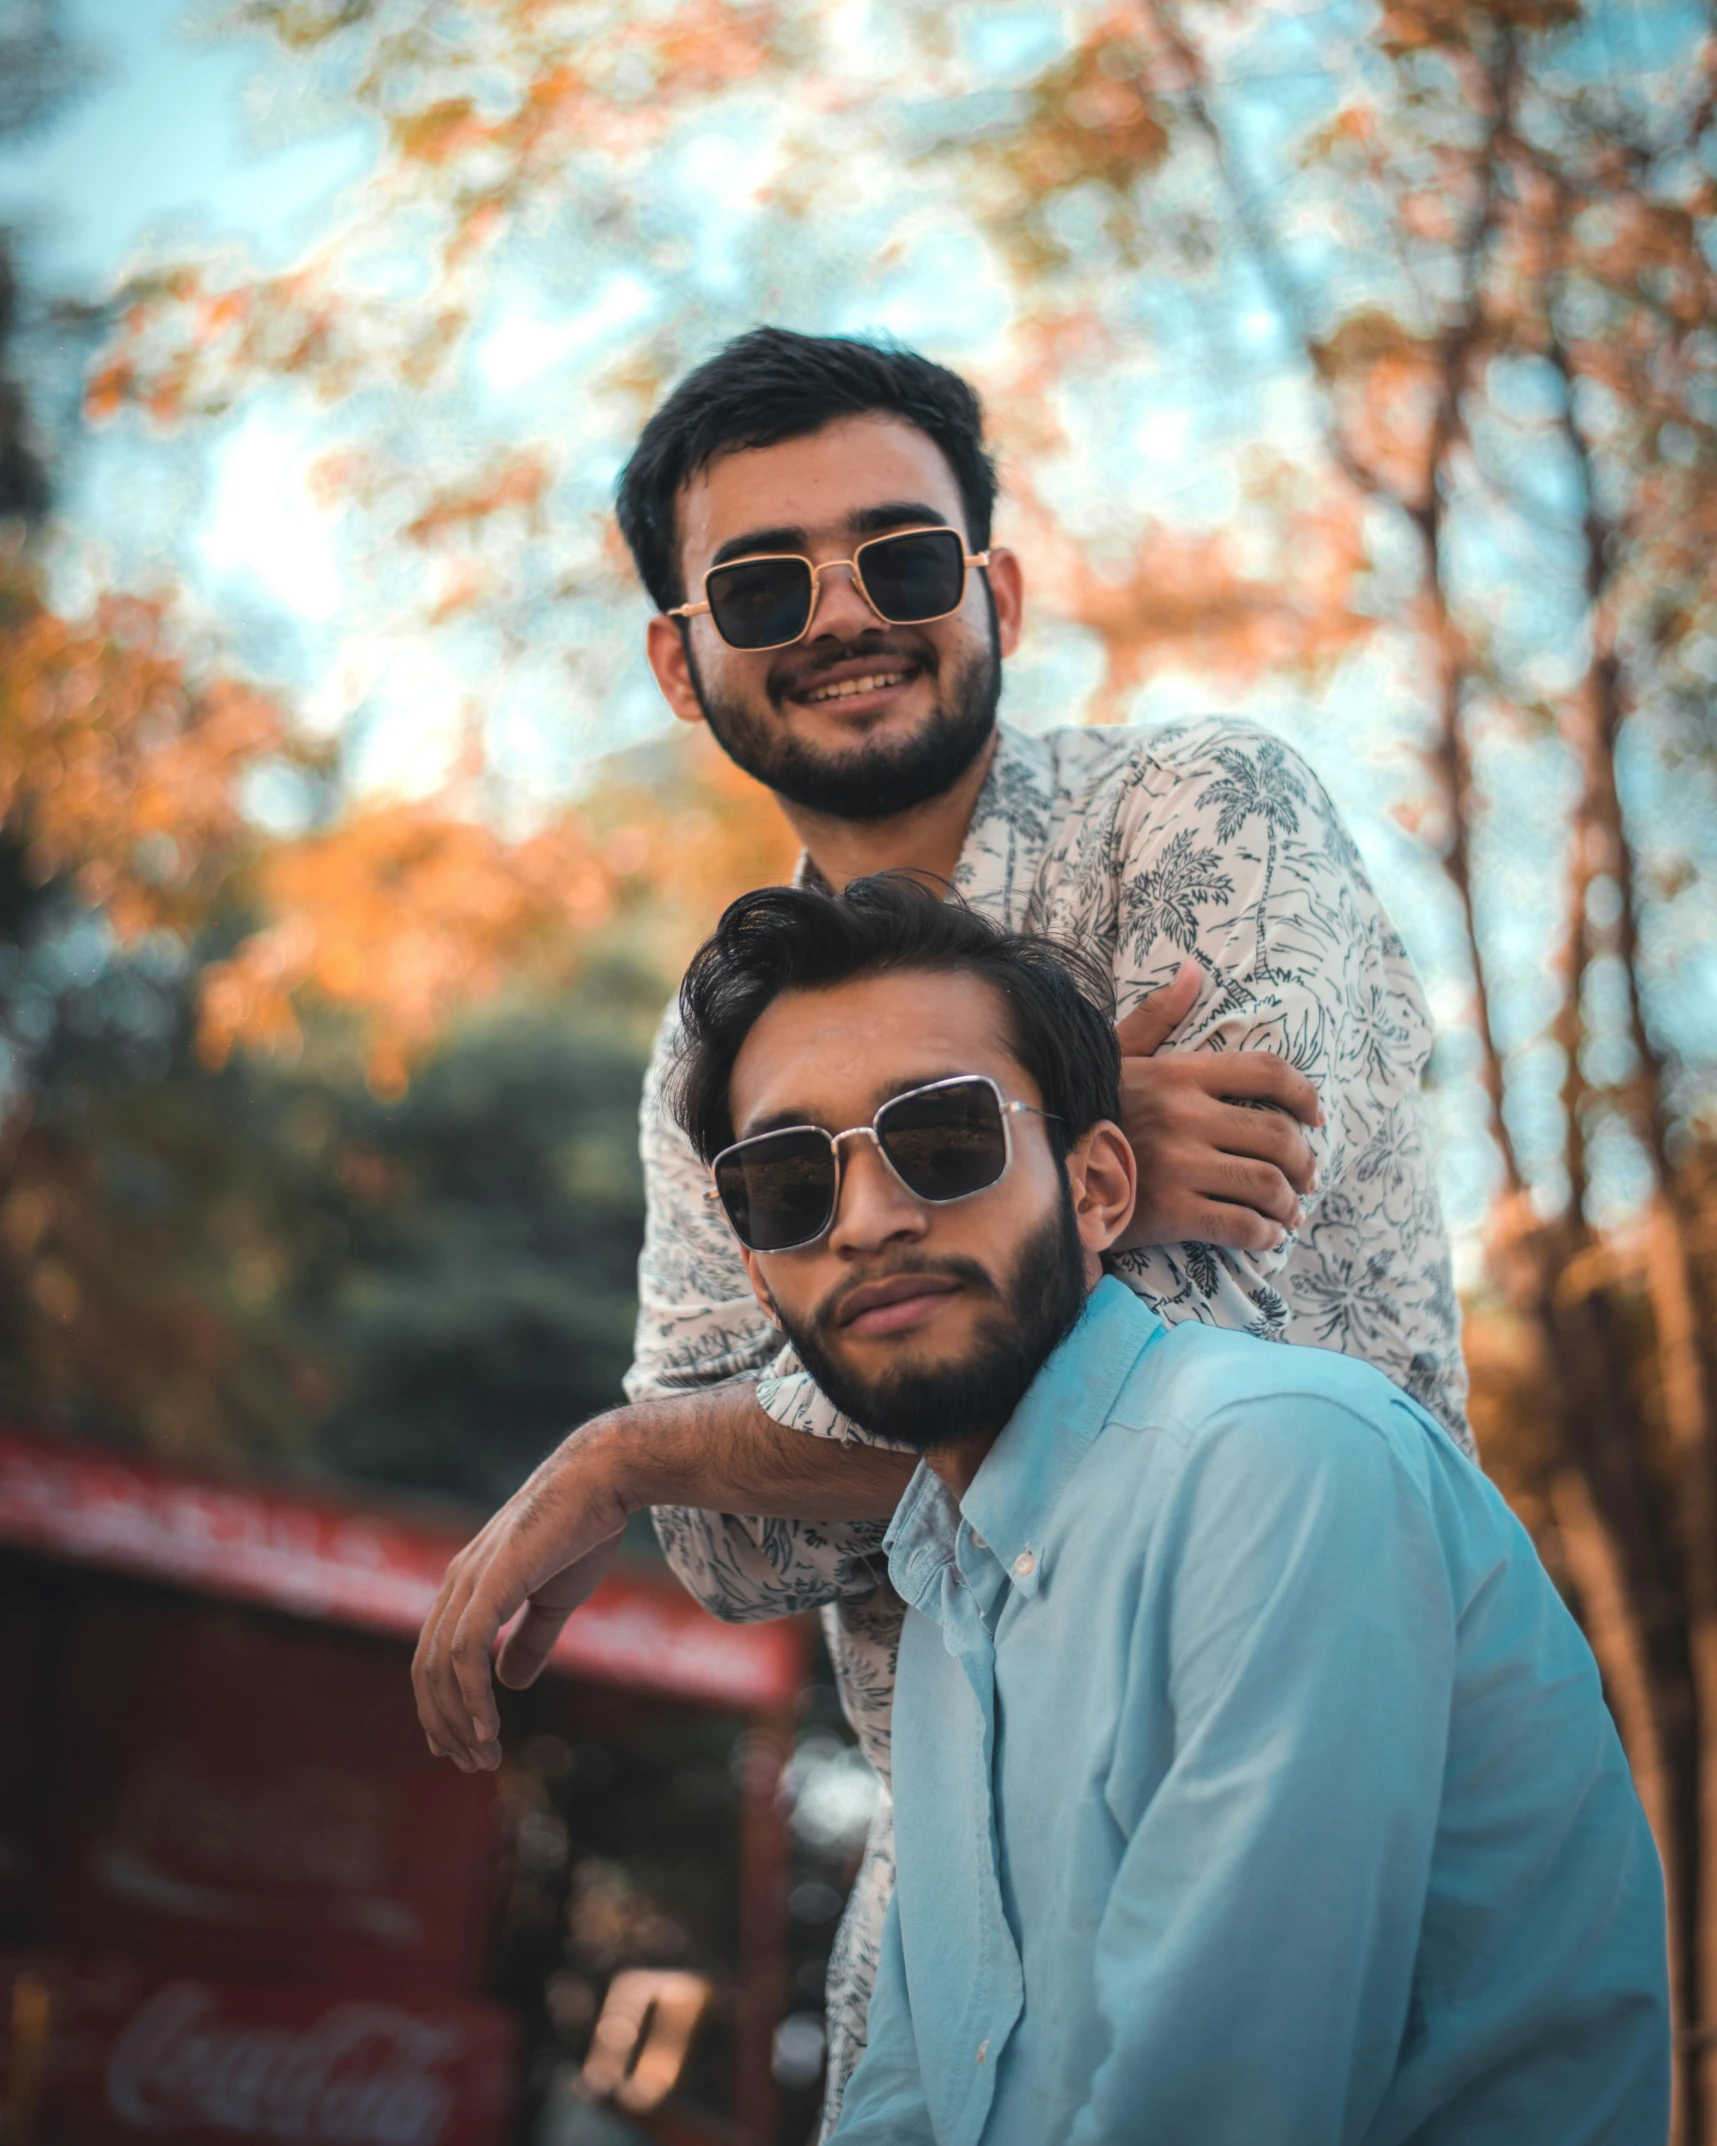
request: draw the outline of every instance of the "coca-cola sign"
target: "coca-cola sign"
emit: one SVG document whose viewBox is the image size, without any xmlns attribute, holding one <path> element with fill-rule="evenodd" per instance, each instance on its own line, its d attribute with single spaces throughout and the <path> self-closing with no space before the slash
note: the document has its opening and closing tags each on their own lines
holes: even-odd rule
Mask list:
<svg viewBox="0 0 1717 2146">
<path fill-rule="evenodd" d="M 184 1977 L 160 1979 L 113 1962 L 80 1968 L 63 1961 L 29 1969 L 49 1988 L 49 2028 L 40 2129 L 43 2146 L 231 2141 L 231 2146 L 493 2146 L 504 2137 L 514 2028 L 507 2015 L 486 2004 L 382 2001 L 352 1993 L 257 1989 Z"/>
<path fill-rule="evenodd" d="M 418 2016 L 396 2004 L 356 2001 L 336 2004 L 304 2028 L 223 2018 L 216 1991 L 195 1982 L 177 1982 L 158 1989 L 124 2027 L 106 2068 L 107 2102 L 114 2117 L 132 2129 L 160 2132 L 208 2130 L 293 2146 L 438 2146 L 448 2135 L 454 2100 L 448 2072 L 470 2039 L 455 2025 Z"/>
</svg>

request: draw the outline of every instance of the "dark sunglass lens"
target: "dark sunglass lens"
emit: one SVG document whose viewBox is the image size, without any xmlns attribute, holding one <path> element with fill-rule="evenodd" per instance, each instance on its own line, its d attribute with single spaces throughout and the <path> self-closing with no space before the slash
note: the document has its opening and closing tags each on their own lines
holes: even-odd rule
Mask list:
<svg viewBox="0 0 1717 2146">
<path fill-rule="evenodd" d="M 754 1251 L 769 1252 L 809 1242 L 821 1234 L 832 1219 L 835 1191 L 834 1155 L 827 1137 L 813 1132 L 788 1131 L 778 1135 L 764 1135 L 717 1160 L 716 1187 L 725 1210 L 742 1242 Z"/>
<path fill-rule="evenodd" d="M 904 624 L 944 617 L 958 606 L 962 595 L 964 550 L 962 538 L 952 530 L 936 530 L 880 539 L 864 547 L 860 563 L 864 584 L 878 610 L 891 622 Z"/>
<path fill-rule="evenodd" d="M 740 649 L 764 649 L 792 642 L 803 629 L 809 617 L 812 584 L 811 571 L 806 562 L 795 558 L 738 562 L 713 570 L 706 579 L 705 595 L 718 631 L 730 645 Z"/>
<path fill-rule="evenodd" d="M 1006 1141 L 1000 1107 L 994 1089 L 981 1080 L 907 1094 L 887 1104 L 877 1118 L 878 1137 L 890 1161 L 906 1185 L 921 1198 L 932 1201 L 950 1201 L 986 1188 L 999 1180 L 1006 1166 Z"/>
</svg>

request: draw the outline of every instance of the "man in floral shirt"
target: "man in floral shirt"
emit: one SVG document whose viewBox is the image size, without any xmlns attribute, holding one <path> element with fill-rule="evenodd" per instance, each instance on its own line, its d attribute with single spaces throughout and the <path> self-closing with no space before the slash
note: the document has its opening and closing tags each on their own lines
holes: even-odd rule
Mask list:
<svg viewBox="0 0 1717 2146">
<path fill-rule="evenodd" d="M 957 377 L 913 354 L 758 329 L 688 376 L 651 421 L 621 484 L 621 522 L 652 598 L 650 661 L 675 714 L 707 722 L 731 757 L 773 789 L 805 846 L 800 879 L 833 887 L 889 867 L 931 872 L 999 923 L 1073 940 L 1109 965 L 1126 1058 L 1126 1129 L 1140 1160 L 1141 1206 L 1111 1269 L 1167 1321 L 1190 1318 L 1344 1352 L 1371 1361 L 1467 1442 L 1458 1318 L 1420 1086 L 1432 1039 L 1420 987 L 1332 804 L 1304 762 L 1254 724 L 1212 717 L 1149 732 L 1070 728 L 1033 738 L 996 721 L 1002 663 L 1020 633 L 1021 563 L 988 540 L 995 485 L 975 396 Z M 821 1607 L 850 1721 L 885 1785 L 899 1601 L 884 1579 L 880 1539 L 911 1466 L 837 1414 L 761 1313 L 704 1171 L 661 1103 L 678 1027 L 669 1008 L 646 1085 L 642 1121 L 648 1211 L 631 1405 L 574 1433 L 452 1565 L 413 1671 L 430 1746 L 468 1767 L 499 1763 L 487 1653 L 502 1623 L 525 1607 L 498 1665 L 506 1682 L 527 1682 L 594 1581 L 628 1512 L 652 1505 L 665 1551 L 684 1582 L 720 1617 L 745 1620 Z M 830 1969 L 829 2123 L 858 2052 L 891 1874 L 886 1794 Z"/>
</svg>

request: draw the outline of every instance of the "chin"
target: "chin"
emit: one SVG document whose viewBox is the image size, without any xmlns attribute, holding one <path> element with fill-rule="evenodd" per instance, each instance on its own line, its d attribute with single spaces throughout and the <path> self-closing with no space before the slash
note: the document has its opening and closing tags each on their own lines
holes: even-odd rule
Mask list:
<svg viewBox="0 0 1717 2146">
<path fill-rule="evenodd" d="M 868 712 L 842 714 L 839 702 L 829 707 L 811 707 L 789 702 L 789 729 L 802 737 L 807 743 L 836 750 L 843 746 L 860 745 L 882 735 L 900 734 L 911 737 L 928 724 L 932 713 L 931 705 L 915 697 L 901 704 Z"/>
<path fill-rule="evenodd" d="M 896 1337 L 881 1338 L 840 1352 L 840 1359 L 855 1374 L 870 1384 L 894 1379 L 941 1375 L 957 1372 L 971 1352 L 969 1337 L 941 1339 L 927 1337 L 921 1329 Z"/>
</svg>

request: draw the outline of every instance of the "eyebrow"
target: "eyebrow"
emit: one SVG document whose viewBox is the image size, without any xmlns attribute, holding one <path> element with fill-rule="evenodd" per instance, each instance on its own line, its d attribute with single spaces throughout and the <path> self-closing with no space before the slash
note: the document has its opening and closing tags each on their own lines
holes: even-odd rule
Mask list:
<svg viewBox="0 0 1717 2146">
<path fill-rule="evenodd" d="M 822 1131 L 837 1130 L 821 1124 L 820 1120 L 802 1111 L 788 1107 L 767 1114 L 749 1125 L 743 1132 L 736 1130 L 735 1139 L 750 1139 L 773 1131 L 810 1127 Z M 974 1077 L 967 1069 L 915 1074 L 890 1083 L 878 1093 L 871 1112 L 872 1117 L 888 1102 L 902 1095 L 951 1079 Z"/>
<path fill-rule="evenodd" d="M 848 524 L 855 542 L 894 529 L 919 526 L 950 527 L 946 514 L 922 501 L 890 501 L 856 510 Z M 711 569 L 739 558 L 782 553 L 805 556 L 808 546 L 808 533 L 802 525 L 787 525 L 750 530 L 725 542 L 713 553 Z"/>
</svg>

